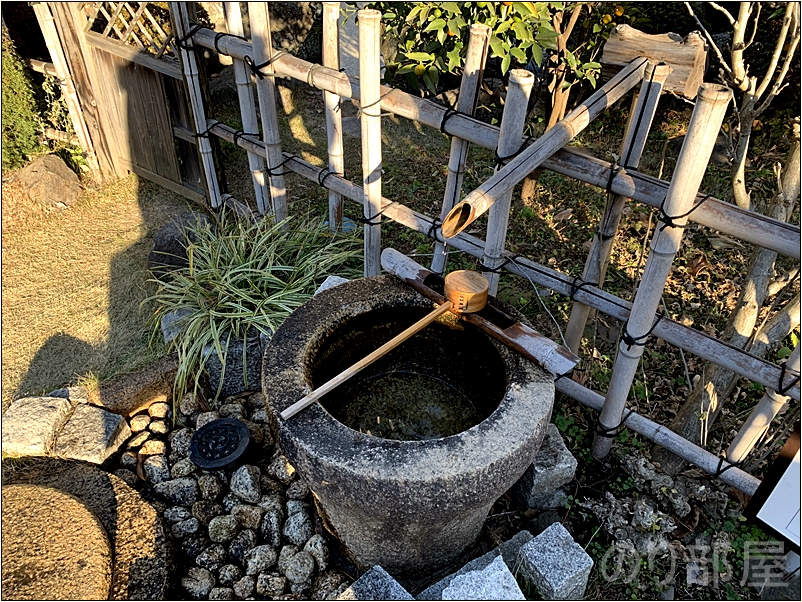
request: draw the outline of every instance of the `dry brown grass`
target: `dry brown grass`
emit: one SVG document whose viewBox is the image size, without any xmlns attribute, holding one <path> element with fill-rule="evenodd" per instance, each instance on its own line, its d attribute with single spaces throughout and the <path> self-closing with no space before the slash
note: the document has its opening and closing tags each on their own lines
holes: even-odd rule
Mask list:
<svg viewBox="0 0 802 602">
<path fill-rule="evenodd" d="M 41 394 L 90 374 L 102 378 L 133 369 L 155 358 L 157 351 L 148 351 L 147 308 L 140 308 L 140 303 L 151 293 L 146 263 L 154 232 L 172 217 L 187 209 L 187 201 L 156 186 L 132 176 L 106 186 L 85 192 L 74 206 L 63 211 L 49 211 L 32 203 L 18 190 L 3 184 L 2 290 L 2 410 L 14 399 L 26 395 Z"/>
</svg>

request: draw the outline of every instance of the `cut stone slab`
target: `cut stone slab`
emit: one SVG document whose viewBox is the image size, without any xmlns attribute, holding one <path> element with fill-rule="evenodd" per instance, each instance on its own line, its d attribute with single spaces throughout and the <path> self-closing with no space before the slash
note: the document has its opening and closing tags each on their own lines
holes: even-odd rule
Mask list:
<svg viewBox="0 0 802 602">
<path fill-rule="evenodd" d="M 121 416 L 98 407 L 87 405 L 79 405 L 59 434 L 55 446 L 55 454 L 64 459 L 81 460 L 100 465 L 123 445 L 132 433 L 125 419 Z"/>
<path fill-rule="evenodd" d="M 501 556 L 497 556 L 488 566 L 483 569 L 468 572 L 458 576 L 442 591 L 442 600 L 525 600 L 524 596 L 512 574 Z"/>
<path fill-rule="evenodd" d="M 149 407 L 153 402 L 162 402 L 171 395 L 178 363 L 177 356 L 173 354 L 165 357 L 136 372 L 122 375 L 101 383 L 98 391 L 91 395 L 89 400 L 91 404 L 103 407 L 114 413 L 129 416 Z"/>
<path fill-rule="evenodd" d="M 520 551 L 519 576 L 533 585 L 544 600 L 575 600 L 583 598 L 588 579 L 593 563 L 591 558 L 582 547 L 575 543 L 569 532 L 559 523 L 554 523 L 540 534 L 522 547 Z"/>
<path fill-rule="evenodd" d="M 510 539 L 483 555 L 467 563 L 460 569 L 432 585 L 416 596 L 417 600 L 442 600 L 443 592 L 452 582 L 455 578 L 469 572 L 482 570 L 488 566 L 498 557 L 502 557 L 506 565 L 516 572 L 518 563 L 519 554 L 522 547 L 534 538 L 529 531 L 522 530 Z"/>
<path fill-rule="evenodd" d="M 52 454 L 57 432 L 64 426 L 72 407 L 68 399 L 57 397 L 31 397 L 15 400 L 2 417 L 2 453 L 12 456 L 46 456 Z"/>
<path fill-rule="evenodd" d="M 562 486 L 571 481 L 574 477 L 577 465 L 577 461 L 567 448 L 555 424 L 549 424 L 540 449 L 533 463 L 515 485 L 512 489 L 513 495 L 520 504 L 527 507 L 546 509 L 553 500 L 553 494 Z"/>
<path fill-rule="evenodd" d="M 341 594 L 335 599 L 340 600 L 359 600 L 363 601 L 376 600 L 410 600 L 414 599 L 405 588 L 401 585 L 381 567 L 377 565 L 366 572 Z"/>
<path fill-rule="evenodd" d="M 112 551 L 106 532 L 96 516 L 75 497 L 53 488 L 27 484 L 2 486 L 2 543 L 3 595 L 5 599 L 76 600 L 99 600 L 108 598 L 112 571 Z"/>
</svg>

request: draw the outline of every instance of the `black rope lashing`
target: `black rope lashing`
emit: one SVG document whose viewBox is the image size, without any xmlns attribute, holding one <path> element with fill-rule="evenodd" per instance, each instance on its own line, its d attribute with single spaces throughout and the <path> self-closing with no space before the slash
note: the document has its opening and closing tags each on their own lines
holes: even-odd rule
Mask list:
<svg viewBox="0 0 802 602">
<path fill-rule="evenodd" d="M 274 73 L 268 74 L 262 72 L 261 69 L 270 65 L 280 57 L 287 53 L 284 51 L 279 51 L 263 63 L 257 65 L 249 55 L 246 55 L 243 60 L 253 74 L 257 76 L 260 80 L 267 76 L 274 76 Z"/>
<path fill-rule="evenodd" d="M 575 277 L 571 283 L 570 290 L 569 298 L 572 302 L 575 301 L 575 297 L 576 293 L 580 291 L 585 287 L 596 287 L 597 283 L 592 282 L 583 280 L 579 277 Z"/>
<path fill-rule="evenodd" d="M 226 37 L 230 37 L 246 41 L 248 39 L 243 36 L 231 34 L 224 32 L 216 32 L 213 43 L 215 51 L 220 55 L 230 56 L 228 53 L 221 51 L 218 45 L 220 39 Z"/>
<path fill-rule="evenodd" d="M 647 340 L 652 334 L 654 330 L 666 314 L 660 313 L 648 331 L 644 334 L 634 338 L 628 331 L 628 322 L 625 324 L 624 331 L 621 337 L 621 341 L 630 349 L 634 346 L 645 346 Z"/>
<path fill-rule="evenodd" d="M 219 123 L 215 122 L 213 124 L 208 127 L 207 128 L 207 129 L 202 132 L 194 134 L 192 134 L 193 139 L 194 138 L 209 138 L 209 132 Z"/>
<path fill-rule="evenodd" d="M 240 137 L 247 136 L 257 136 L 261 135 L 257 132 L 256 133 L 246 132 L 242 130 L 239 130 L 234 133 L 233 138 L 233 143 L 235 146 L 238 145 L 238 141 Z"/>
<path fill-rule="evenodd" d="M 447 107 L 441 121 L 439 129 L 440 129 L 441 133 L 448 135 L 449 134 L 445 131 L 445 127 L 449 119 L 455 115 L 460 114 L 460 112 L 452 107 Z"/>
<path fill-rule="evenodd" d="M 322 169 L 318 174 L 317 178 L 318 184 L 322 187 L 326 188 L 326 180 L 331 176 L 344 177 L 344 173 L 334 172 L 328 169 Z"/>
<path fill-rule="evenodd" d="M 719 458 L 716 471 L 712 476 L 715 478 L 719 478 L 723 473 L 732 468 L 741 468 L 743 462 L 729 462 L 724 455 L 720 455 Z M 726 461 L 727 466 L 723 466 Z"/>
<path fill-rule="evenodd" d="M 503 273 L 503 268 L 508 264 L 512 262 L 512 261 L 509 257 L 505 257 L 503 262 L 498 266 L 494 268 L 489 267 L 484 265 L 481 266 L 481 271 L 486 272 L 499 274 Z"/>
<path fill-rule="evenodd" d="M 175 45 L 182 49 L 186 51 L 194 50 L 194 45 L 191 46 L 186 43 L 201 29 L 208 28 L 205 26 L 200 24 L 196 24 L 191 28 L 186 35 L 175 41 Z"/>
<path fill-rule="evenodd" d="M 438 216 L 432 220 L 432 222 L 427 232 L 427 236 L 434 239 L 437 243 L 446 244 L 445 239 L 440 237 L 438 233 L 442 225 L 442 221 Z"/>
<path fill-rule="evenodd" d="M 536 137 L 533 135 L 529 135 L 524 141 L 521 145 L 517 151 L 507 156 L 500 156 L 497 148 L 495 152 L 495 160 L 494 167 L 498 169 L 504 166 L 508 162 L 516 157 L 522 153 Z"/>
<path fill-rule="evenodd" d="M 282 162 L 275 166 L 266 168 L 266 171 L 270 177 L 277 177 L 286 175 L 293 172 L 285 170 L 279 172 L 277 170 L 281 169 L 291 160 L 298 158 L 294 155 L 289 155 L 291 156 L 286 157 Z"/>
<path fill-rule="evenodd" d="M 608 428 L 602 426 L 600 422 L 597 422 L 595 433 L 598 437 L 612 439 L 622 432 L 625 427 L 624 424 L 634 412 L 634 409 L 628 409 L 628 412 L 622 418 L 618 425 Z"/>
<path fill-rule="evenodd" d="M 616 160 L 611 166 L 607 182 L 605 187 L 605 191 L 608 195 L 612 194 L 611 188 L 614 180 L 620 171 L 622 166 Z"/>
<path fill-rule="evenodd" d="M 780 372 L 779 383 L 776 392 L 784 396 L 800 381 L 800 375 L 796 375 L 787 385 L 784 385 L 784 381 L 786 372 L 786 366 L 787 362 L 783 361 L 781 365 Z"/>
<path fill-rule="evenodd" d="M 687 228 L 690 224 L 686 222 L 685 224 L 678 224 L 674 221 L 688 217 L 712 195 L 708 194 L 694 204 L 690 210 L 680 215 L 671 216 L 666 213 L 664 205 L 667 197 L 662 200 L 658 210 L 658 218 L 662 223 L 662 224 L 658 231 L 661 232 L 667 228 L 678 228 L 683 229 Z"/>
</svg>

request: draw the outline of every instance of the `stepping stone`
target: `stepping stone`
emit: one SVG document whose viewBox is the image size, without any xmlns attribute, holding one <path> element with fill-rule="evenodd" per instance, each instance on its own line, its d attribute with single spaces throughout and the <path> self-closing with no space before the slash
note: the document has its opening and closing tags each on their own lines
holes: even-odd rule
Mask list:
<svg viewBox="0 0 802 602">
<path fill-rule="evenodd" d="M 365 573 L 347 589 L 335 599 L 340 600 L 358 600 L 362 601 L 377 600 L 410 600 L 414 599 L 405 588 L 401 585 L 381 567 L 376 565 Z"/>
<path fill-rule="evenodd" d="M 442 591 L 442 600 L 525 600 L 524 596 L 512 574 L 501 556 L 497 556 L 486 568 L 475 571 L 470 571 L 457 577 Z"/>
<path fill-rule="evenodd" d="M 100 465 L 121 447 L 131 435 L 131 430 L 123 417 L 98 407 L 87 405 L 79 405 L 58 436 L 55 446 L 55 454 L 61 458 L 68 459 L 81 460 Z"/>
<path fill-rule="evenodd" d="M 75 497 L 52 488 L 35 485 L 10 485 L 2 487 L 2 541 L 3 597 L 7 599 L 76 600 L 99 600 L 108 598 L 112 571 L 112 550 L 106 532 L 96 516 Z"/>
<path fill-rule="evenodd" d="M 30 397 L 14 401 L 2 417 L 2 453 L 12 456 L 45 456 L 52 455 L 56 434 L 65 423 L 71 410 L 71 403 L 68 399 L 53 397 Z"/>
</svg>

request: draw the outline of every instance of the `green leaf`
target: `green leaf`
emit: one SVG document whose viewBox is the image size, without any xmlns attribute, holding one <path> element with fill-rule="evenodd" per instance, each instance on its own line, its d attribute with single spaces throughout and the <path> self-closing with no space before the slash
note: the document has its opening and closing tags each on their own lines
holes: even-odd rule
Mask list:
<svg viewBox="0 0 802 602">
<path fill-rule="evenodd" d="M 532 46 L 532 57 L 535 64 L 539 66 L 542 65 L 543 59 L 543 55 L 542 48 L 536 44 Z"/>
<path fill-rule="evenodd" d="M 457 42 L 452 50 L 447 53 L 448 63 L 448 71 L 451 71 L 457 67 L 461 65 L 461 58 L 460 54 L 463 47 L 462 42 Z"/>
<path fill-rule="evenodd" d="M 593 74 L 589 73 L 587 73 L 585 77 L 590 82 L 591 86 L 595 88 L 597 82 L 596 78 Z"/>
<path fill-rule="evenodd" d="M 593 33 L 598 33 L 602 31 L 602 27 L 597 23 L 598 24 L 594 24 L 593 29 Z"/>
<path fill-rule="evenodd" d="M 435 58 L 432 54 L 421 52 L 413 52 L 405 54 L 406 58 L 414 61 L 423 62 L 431 61 Z"/>
<path fill-rule="evenodd" d="M 514 47 L 510 49 L 510 54 L 517 60 L 522 63 L 526 63 L 527 59 L 527 56 L 525 52 L 518 48 Z"/>
<path fill-rule="evenodd" d="M 517 12 L 523 16 L 529 16 L 534 14 L 528 5 L 528 3 L 522 2 L 513 2 L 513 7 Z"/>
<path fill-rule="evenodd" d="M 515 33 L 517 38 L 522 41 L 532 40 L 533 38 L 531 29 L 523 22 L 517 22 L 512 25 L 512 28 Z"/>
<path fill-rule="evenodd" d="M 502 73 L 503 74 L 507 72 L 509 68 L 511 60 L 511 54 L 506 54 L 502 59 L 501 65 L 501 69 Z"/>
<path fill-rule="evenodd" d="M 424 32 L 428 32 L 438 30 L 442 30 L 446 25 L 446 21 L 441 18 L 437 18 L 430 23 L 424 30 Z"/>
<path fill-rule="evenodd" d="M 789 357 L 792 351 L 789 347 L 786 346 L 777 351 L 777 359 L 780 360 Z"/>
<path fill-rule="evenodd" d="M 511 27 L 513 22 L 511 21 L 506 21 L 502 23 L 496 29 L 494 33 L 497 35 L 504 33 Z"/>
<path fill-rule="evenodd" d="M 444 45 L 447 35 L 447 33 L 445 29 L 439 29 L 437 32 L 436 36 L 437 40 L 440 44 L 440 45 Z"/>
<path fill-rule="evenodd" d="M 494 57 L 501 57 L 506 54 L 506 50 L 504 42 L 499 38 L 495 35 L 491 35 L 489 43 Z"/>
<path fill-rule="evenodd" d="M 433 94 L 437 94 L 437 71 L 431 69 L 426 71 L 423 76 L 424 82 L 427 87 Z"/>
<path fill-rule="evenodd" d="M 442 9 L 447 11 L 452 14 L 460 14 L 460 10 L 459 5 L 455 2 L 443 2 L 439 4 Z"/>
<path fill-rule="evenodd" d="M 583 64 L 582 68 L 585 69 L 599 69 L 601 68 L 601 64 L 597 62 L 588 62 Z"/>
</svg>

